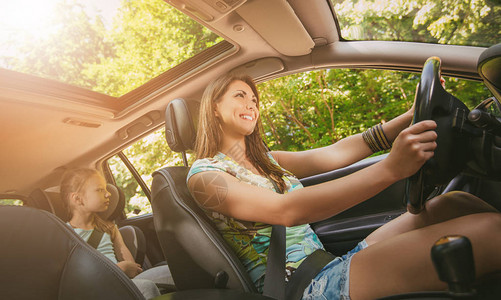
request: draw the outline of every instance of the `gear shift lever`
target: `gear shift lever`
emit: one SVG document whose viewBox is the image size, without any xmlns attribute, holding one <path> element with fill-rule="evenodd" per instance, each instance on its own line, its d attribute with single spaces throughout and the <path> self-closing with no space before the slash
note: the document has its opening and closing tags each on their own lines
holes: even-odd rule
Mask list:
<svg viewBox="0 0 501 300">
<path fill-rule="evenodd" d="M 436 270 L 440 279 L 448 284 L 449 288 L 449 293 L 453 296 L 472 296 L 475 292 L 472 285 L 475 280 L 475 269 L 472 248 L 469 239 L 463 236 L 454 235 L 452 236 L 445 236 L 436 241 L 431 250 L 431 256 Z"/>
</svg>

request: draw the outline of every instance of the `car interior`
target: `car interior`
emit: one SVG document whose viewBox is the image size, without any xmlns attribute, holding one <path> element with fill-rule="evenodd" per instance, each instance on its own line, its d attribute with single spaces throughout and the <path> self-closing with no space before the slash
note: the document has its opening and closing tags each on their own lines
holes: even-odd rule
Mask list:
<svg viewBox="0 0 501 300">
<path fill-rule="evenodd" d="M 226 72 L 248 73 L 258 84 L 296 73 L 341 68 L 410 71 L 419 77 L 414 122 L 431 118 L 438 123 L 439 140 L 436 155 L 414 176 L 396 183 L 364 202 L 328 219 L 310 224 L 327 251 L 335 255 L 344 254 L 377 228 L 407 211 L 420 212 L 426 201 L 436 195 L 456 190 L 472 193 L 501 210 L 501 44 L 474 44 L 430 43 L 419 41 L 345 39 L 336 9 L 341 1 L 319 0 L 165 0 L 160 3 L 222 38 L 217 43 L 147 79 L 129 91 L 113 94 L 13 68 L 0 60 L 0 199 L 16 199 L 18 205 L 0 205 L 0 255 L 4 264 L 0 277 L 1 294 L 9 299 L 145 299 L 130 279 L 117 267 L 85 242 L 67 226 L 68 216 L 59 195 L 59 183 L 65 171 L 78 167 L 96 168 L 105 175 L 113 201 L 103 217 L 117 224 L 136 261 L 145 269 L 169 265 L 165 281 L 156 283 L 163 295 L 157 299 L 272 299 L 260 294 L 234 252 L 193 199 L 187 187 L 186 179 L 193 157 L 200 102 L 204 89 L 212 79 Z M 147 176 L 139 173 L 124 153 L 124 149 L 164 128 L 167 148 L 178 154 L 179 162 L 175 165 L 161 165 Z M 448 291 L 424 292 L 391 296 L 384 299 L 455 299 L 467 296 L 473 299 L 498 299 L 501 294 L 498 274 L 493 274 L 464 293 L 458 292 L 450 285 Z M 121 158 L 153 211 L 126 215 L 130 200 L 124 196 L 125 186 L 120 186 L 116 171 L 108 162 L 116 156 Z M 458 98 L 441 87 L 439 79 L 443 76 L 482 83 L 492 96 L 487 99 L 476 98 L 477 106 L 470 109 Z M 389 154 L 383 153 L 343 168 L 301 179 L 305 187 L 343 177 L 384 159 Z M 458 271 L 453 275 L 461 277 L 465 271 Z M 501 12 L 501 6 L 494 3 L 495 10 Z"/>
</svg>

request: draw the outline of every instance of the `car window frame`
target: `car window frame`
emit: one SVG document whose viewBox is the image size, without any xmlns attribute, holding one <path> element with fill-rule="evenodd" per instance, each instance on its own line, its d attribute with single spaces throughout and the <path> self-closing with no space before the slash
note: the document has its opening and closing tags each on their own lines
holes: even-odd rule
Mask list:
<svg viewBox="0 0 501 300">
<path fill-rule="evenodd" d="M 114 156 L 118 156 L 125 166 L 131 173 L 133 177 L 142 189 L 151 206 L 151 190 L 144 181 L 138 171 L 123 152 L 121 149 L 120 151 L 113 154 L 103 159 L 101 163 L 102 169 L 107 182 L 117 185 L 115 178 L 111 169 L 108 161 Z M 124 220 L 142 217 L 142 216 L 152 214 L 150 213 L 146 213 L 131 217 L 127 217 L 126 213 L 124 208 Z"/>
</svg>

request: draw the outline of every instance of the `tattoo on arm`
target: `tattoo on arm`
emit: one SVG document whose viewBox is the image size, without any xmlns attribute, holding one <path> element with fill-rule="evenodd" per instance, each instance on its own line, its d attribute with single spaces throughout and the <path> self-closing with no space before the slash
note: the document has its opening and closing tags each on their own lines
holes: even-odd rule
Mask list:
<svg viewBox="0 0 501 300">
<path fill-rule="evenodd" d="M 223 203 L 226 200 L 228 188 L 225 180 L 222 176 L 218 174 L 202 172 L 196 179 L 193 185 L 192 193 L 194 197 L 199 203 L 202 206 L 208 209 L 212 209 L 217 207 Z"/>
</svg>

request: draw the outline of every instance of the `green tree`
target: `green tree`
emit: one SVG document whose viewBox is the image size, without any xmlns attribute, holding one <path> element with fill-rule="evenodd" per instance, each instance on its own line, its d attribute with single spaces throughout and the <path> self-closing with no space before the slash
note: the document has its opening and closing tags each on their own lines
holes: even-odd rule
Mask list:
<svg viewBox="0 0 501 300">
<path fill-rule="evenodd" d="M 173 152 L 168 146 L 165 139 L 165 129 L 161 129 L 141 139 L 123 150 L 123 154 L 127 157 L 140 175 L 143 181 L 149 186 L 151 186 L 153 172 L 165 166 L 182 166 L 183 162 L 181 154 Z M 121 188 L 125 195 L 127 202 L 125 210 L 127 214 L 139 210 L 143 213 L 151 212 L 151 207 L 144 192 L 117 154 L 108 160 L 111 169 L 115 179 L 116 184 Z M 193 162 L 195 156 L 188 154 L 188 161 Z"/>
<path fill-rule="evenodd" d="M 114 45 L 114 55 L 107 57 L 101 62 L 97 62 L 86 69 L 83 73 L 97 83 L 94 89 L 103 93 L 115 96 L 120 96 L 140 86 L 149 80 L 161 74 L 174 66 L 222 40 L 223 39 L 162 1 L 136 0 L 138 1 L 123 1 L 116 19 L 113 30 L 106 36 Z"/>
<path fill-rule="evenodd" d="M 409 109 L 414 101 L 415 88 L 420 79 L 420 74 L 380 70 L 342 69 L 332 69 L 308 72 L 275 79 L 259 85 L 259 89 L 261 97 L 261 115 L 264 125 L 265 138 L 269 147 L 274 150 L 289 150 L 293 151 L 311 149 L 331 144 L 343 138 L 363 131 L 380 122 L 385 122 Z M 471 109 L 482 100 L 491 96 L 489 91 L 483 83 L 453 78 L 446 78 L 446 90 L 464 102 Z"/>
<path fill-rule="evenodd" d="M 302 73 L 273 80 L 259 86 L 263 110 L 262 114 L 267 141 L 272 149 L 295 150 L 301 150 L 314 148 L 331 144 L 347 136 L 360 132 L 381 121 L 386 121 L 410 108 L 412 104 L 415 86 L 420 77 L 415 74 L 397 73 L 389 71 L 375 70 L 363 70 L 331 69 Z"/>
<path fill-rule="evenodd" d="M 400 40 L 430 42 L 446 44 L 488 46 L 498 43 L 501 32 L 501 6 L 497 0 L 471 0 L 467 1 L 449 0 L 438 1 L 420 0 L 397 0 L 393 1 L 371 0 L 346 1 L 340 0 L 335 2 L 335 11 L 342 29 L 343 38 L 357 40 Z"/>
<path fill-rule="evenodd" d="M 23 201 L 18 199 L 0 199 L 0 206 L 5 205 L 12 205 L 19 206 L 23 205 Z"/>
<path fill-rule="evenodd" d="M 80 74 L 90 65 L 102 63 L 105 57 L 112 55 L 113 51 L 112 44 L 104 38 L 104 26 L 102 20 L 99 16 L 92 20 L 88 17 L 83 5 L 74 2 L 61 2 L 56 5 L 54 17 L 49 25 L 53 33 L 44 38 L 26 34 L 18 36 L 16 41 L 12 41 L 17 56 L 2 57 L 2 65 L 14 70 L 60 81 L 86 88 L 91 89 L 96 85 L 94 81 Z"/>
</svg>

